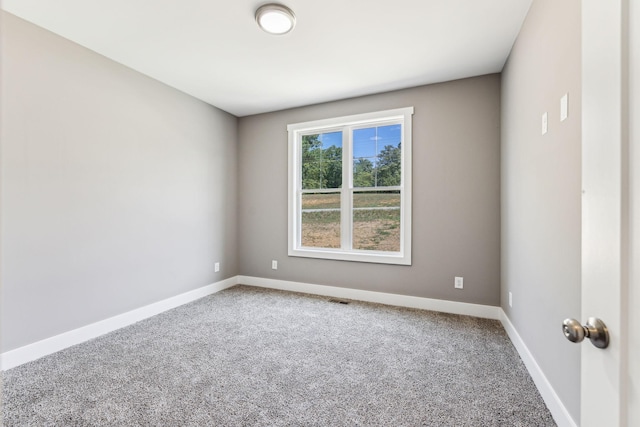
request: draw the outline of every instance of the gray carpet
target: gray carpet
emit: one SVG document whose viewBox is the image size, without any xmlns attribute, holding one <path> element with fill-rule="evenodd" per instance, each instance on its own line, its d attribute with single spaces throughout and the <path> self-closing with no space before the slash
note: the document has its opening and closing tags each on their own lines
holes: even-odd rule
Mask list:
<svg viewBox="0 0 640 427">
<path fill-rule="evenodd" d="M 551 426 L 555 423 L 516 352 L 498 321 L 357 302 L 346 305 L 329 302 L 328 298 L 241 286 L 237 286 L 82 344 L 4 372 L 4 405 L 2 410 L 5 426 L 436 426 Z"/>
</svg>

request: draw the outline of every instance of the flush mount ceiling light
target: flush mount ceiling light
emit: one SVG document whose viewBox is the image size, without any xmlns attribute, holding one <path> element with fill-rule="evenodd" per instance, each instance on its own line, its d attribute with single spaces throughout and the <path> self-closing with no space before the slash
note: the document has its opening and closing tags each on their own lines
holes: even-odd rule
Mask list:
<svg viewBox="0 0 640 427">
<path fill-rule="evenodd" d="M 291 9 L 283 5 L 273 3 L 264 5 L 257 9 L 255 16 L 257 22 L 261 29 L 268 33 L 278 35 L 286 34 L 294 28 L 296 21 L 295 16 Z"/>
</svg>

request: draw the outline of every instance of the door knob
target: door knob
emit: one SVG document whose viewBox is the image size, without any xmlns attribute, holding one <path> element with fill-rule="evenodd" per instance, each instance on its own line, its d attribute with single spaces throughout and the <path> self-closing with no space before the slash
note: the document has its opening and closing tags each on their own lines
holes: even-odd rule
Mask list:
<svg viewBox="0 0 640 427">
<path fill-rule="evenodd" d="M 598 348 L 605 349 L 609 343 L 609 334 L 606 325 L 599 319 L 593 317 L 589 317 L 585 326 L 581 325 L 579 321 L 570 318 L 563 320 L 563 332 L 566 338 L 570 341 L 576 343 L 583 341 L 585 337 L 589 338 L 592 344 Z"/>
</svg>

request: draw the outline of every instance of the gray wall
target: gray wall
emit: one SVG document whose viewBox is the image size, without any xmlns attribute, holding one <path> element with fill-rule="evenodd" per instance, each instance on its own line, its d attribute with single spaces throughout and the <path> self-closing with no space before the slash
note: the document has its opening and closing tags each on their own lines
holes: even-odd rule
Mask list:
<svg viewBox="0 0 640 427">
<path fill-rule="evenodd" d="M 502 307 L 574 419 L 579 422 L 580 410 L 580 348 L 565 341 L 560 331 L 562 320 L 567 317 L 581 318 L 581 76 L 580 1 L 535 0 L 530 10 L 503 72 L 502 85 Z M 560 97 L 569 92 L 569 118 L 560 123 Z M 541 135 L 541 116 L 546 110 L 549 116 L 549 129 L 546 135 Z M 513 308 L 508 305 L 508 291 L 513 293 Z"/>
<path fill-rule="evenodd" d="M 152 303 L 238 274 L 236 235 L 236 165 L 237 119 L 232 116 L 11 15 L 3 12 L 2 93 L 2 292 L 2 351 L 6 351 Z M 214 261 L 221 262 L 221 273 L 213 273 Z"/>
<path fill-rule="evenodd" d="M 499 204 L 500 190 L 500 75 L 488 75 L 479 77 L 243 118 L 239 119 L 239 185 L 242 191 L 238 194 L 240 271 L 246 275 L 473 303 L 499 305 L 500 219 Z M 413 131 L 413 266 L 400 266 L 287 257 L 287 124 L 414 105 Z M 453 282 L 456 275 L 465 277 L 464 290 L 454 290 Z M 279 260 L 279 270 L 271 270 L 271 259 Z"/>
</svg>

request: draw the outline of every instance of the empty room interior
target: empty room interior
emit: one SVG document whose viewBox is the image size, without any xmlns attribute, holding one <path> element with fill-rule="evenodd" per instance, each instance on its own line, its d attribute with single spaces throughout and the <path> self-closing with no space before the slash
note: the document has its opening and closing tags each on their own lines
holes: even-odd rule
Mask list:
<svg viewBox="0 0 640 427">
<path fill-rule="evenodd" d="M 0 338 L 3 425 L 417 425 L 640 426 L 638 324 L 638 233 L 634 214 L 639 202 L 638 155 L 629 141 L 638 139 L 638 25 L 639 5 L 628 0 L 614 0 L 619 14 L 604 15 L 590 0 L 338 1 L 159 1 L 3 0 L 1 25 Z M 614 160 L 592 152 L 588 141 L 610 122 L 618 128 Z M 592 301 L 601 269 L 619 278 L 605 315 Z M 616 22 L 624 37 L 620 50 L 600 47 L 586 27 L 607 28 Z M 591 203 L 619 207 L 611 240 L 598 230 Z M 592 176 L 604 175 L 605 164 L 618 166 L 616 197 L 599 198 Z M 610 92 L 603 49 L 621 69 Z M 594 417 L 591 393 L 607 396 L 606 411 Z M 610 260 L 618 270 L 590 268 L 598 255 Z M 621 106 L 618 116 L 601 118 L 608 101 Z M 602 317 L 610 330 L 600 326 L 586 316 Z M 603 372 L 600 380 L 585 376 L 586 370 Z"/>
</svg>

